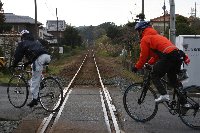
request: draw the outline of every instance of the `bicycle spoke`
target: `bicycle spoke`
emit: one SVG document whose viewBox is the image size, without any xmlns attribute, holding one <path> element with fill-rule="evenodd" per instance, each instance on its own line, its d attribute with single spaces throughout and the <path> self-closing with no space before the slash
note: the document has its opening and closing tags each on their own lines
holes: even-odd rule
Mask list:
<svg viewBox="0 0 200 133">
<path fill-rule="evenodd" d="M 188 97 L 187 100 L 190 106 L 191 107 L 185 108 L 181 108 L 181 112 L 180 117 L 183 122 L 183 123 L 192 128 L 199 129 L 200 129 L 200 106 L 199 108 L 200 104 L 200 96 L 199 92 L 200 92 L 198 88 L 189 88 L 189 89 L 185 91 L 188 93 L 186 93 Z"/>
<path fill-rule="evenodd" d="M 22 78 L 18 76 L 15 76 L 11 78 L 9 82 L 9 84 L 7 90 L 8 98 L 10 102 L 14 107 L 19 108 L 25 105 L 26 102 L 28 98 L 28 87 L 26 83 Z"/>
<path fill-rule="evenodd" d="M 136 84 L 134 84 L 128 87 L 124 94 L 123 101 L 124 106 L 126 111 L 130 117 L 137 121 L 143 122 L 148 121 L 154 117 L 156 115 L 158 107 L 154 100 L 156 96 L 154 92 L 152 91 L 147 91 L 146 93 L 142 93 L 143 89 L 140 83 Z"/>
<path fill-rule="evenodd" d="M 57 110 L 61 105 L 61 103 L 63 99 L 63 97 L 62 88 L 57 80 L 52 77 L 47 77 L 49 78 L 44 79 L 41 84 L 40 93 L 39 91 L 40 102 L 43 108 L 48 111 L 52 112 Z"/>
</svg>

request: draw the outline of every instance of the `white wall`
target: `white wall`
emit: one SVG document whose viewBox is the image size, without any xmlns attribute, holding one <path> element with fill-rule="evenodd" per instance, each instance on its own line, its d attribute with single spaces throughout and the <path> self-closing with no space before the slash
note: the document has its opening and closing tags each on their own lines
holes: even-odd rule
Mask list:
<svg viewBox="0 0 200 133">
<path fill-rule="evenodd" d="M 176 45 L 178 48 L 183 50 L 189 57 L 191 61 L 189 65 L 185 65 L 181 66 L 186 69 L 187 69 L 188 75 L 189 76 L 188 80 L 185 81 L 187 82 L 183 82 L 184 87 L 185 86 L 196 85 L 200 86 L 200 35 L 181 35 L 176 38 Z"/>
</svg>

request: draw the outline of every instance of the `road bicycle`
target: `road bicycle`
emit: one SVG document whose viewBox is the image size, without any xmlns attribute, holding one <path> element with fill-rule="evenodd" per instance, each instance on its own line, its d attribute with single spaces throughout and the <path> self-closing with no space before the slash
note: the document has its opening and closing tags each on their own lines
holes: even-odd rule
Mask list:
<svg viewBox="0 0 200 133">
<path fill-rule="evenodd" d="M 123 95 L 123 104 L 126 111 L 129 116 L 133 119 L 138 122 L 145 122 L 149 121 L 155 117 L 157 113 L 158 109 L 158 104 L 154 101 L 157 97 L 156 89 L 151 83 L 151 71 L 152 69 L 150 65 L 146 64 L 145 63 L 144 70 L 143 81 L 138 83 L 134 83 L 129 86 L 125 91 Z M 200 87 L 196 86 L 183 87 L 181 81 L 179 87 L 168 90 L 171 98 L 171 100 L 163 103 L 167 108 L 172 115 L 178 115 L 183 123 L 191 128 L 196 129 L 200 129 L 200 106 L 199 108 L 200 100 Z M 161 81 L 164 85 L 169 86 L 169 84 L 167 80 L 163 77 Z M 181 72 L 186 73 L 185 69 Z"/>
<path fill-rule="evenodd" d="M 29 78 L 30 76 L 31 71 L 27 70 L 24 69 L 24 65 L 19 65 L 16 70 L 15 73 L 12 73 L 13 76 L 9 79 L 7 90 L 8 98 L 10 102 L 14 107 L 19 108 L 23 107 L 26 103 L 28 99 L 29 94 L 30 82 Z M 53 112 L 58 111 L 63 101 L 63 90 L 61 85 L 57 79 L 51 76 L 44 77 L 44 72 L 41 76 L 40 86 L 39 89 L 38 100 L 43 108 L 47 111 L 49 112 Z M 47 66 L 46 64 L 45 67 Z"/>
</svg>

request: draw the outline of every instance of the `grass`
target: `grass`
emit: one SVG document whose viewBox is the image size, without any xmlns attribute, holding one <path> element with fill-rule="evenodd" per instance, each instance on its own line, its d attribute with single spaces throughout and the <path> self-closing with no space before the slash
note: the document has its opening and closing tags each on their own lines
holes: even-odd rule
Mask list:
<svg viewBox="0 0 200 133">
<path fill-rule="evenodd" d="M 71 60 L 73 57 L 74 56 L 79 55 L 82 51 L 83 53 L 84 49 L 78 48 L 74 49 L 69 53 L 66 53 L 61 56 L 60 59 L 54 60 L 51 62 L 48 69 L 50 74 L 52 75 L 56 75 L 60 73 L 61 70 L 65 67 L 66 63 L 71 62 Z"/>
<path fill-rule="evenodd" d="M 130 81 L 137 82 L 141 82 L 143 78 L 142 77 L 140 74 L 136 74 L 130 71 L 130 69 L 129 71 L 127 67 L 126 69 L 124 65 L 123 67 L 122 60 L 122 58 L 118 56 L 112 57 L 114 56 L 110 56 L 110 54 L 104 50 L 100 50 L 102 51 L 98 51 L 97 54 L 99 56 L 108 59 L 106 60 L 111 60 L 109 61 L 110 65 L 117 67 L 114 69 L 117 69 L 121 76 L 122 77 Z"/>
<path fill-rule="evenodd" d="M 3 74 L 1 71 L 0 73 L 0 84 L 4 84 L 8 83 L 10 78 L 9 74 Z"/>
<path fill-rule="evenodd" d="M 127 69 L 123 69 L 122 72 L 122 76 L 125 78 L 131 80 L 129 81 L 140 82 L 142 81 L 142 76 L 139 75 L 129 71 Z"/>
</svg>

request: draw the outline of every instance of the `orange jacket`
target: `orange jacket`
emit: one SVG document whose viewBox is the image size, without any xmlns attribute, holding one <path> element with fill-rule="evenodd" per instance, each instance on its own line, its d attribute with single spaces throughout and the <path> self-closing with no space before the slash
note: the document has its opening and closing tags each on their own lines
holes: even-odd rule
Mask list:
<svg viewBox="0 0 200 133">
<path fill-rule="evenodd" d="M 147 61 L 148 61 L 149 65 L 150 64 L 154 64 L 159 58 L 159 57 L 152 49 L 159 51 L 163 53 L 169 53 L 174 50 L 178 48 L 173 44 L 165 37 L 158 34 L 157 31 L 150 27 L 148 27 L 143 31 L 141 40 L 140 44 L 141 52 L 140 50 L 140 55 L 139 59 L 135 65 L 135 66 L 137 69 L 141 69 Z M 149 62 L 148 59 L 149 59 L 150 59 Z"/>
</svg>

